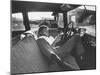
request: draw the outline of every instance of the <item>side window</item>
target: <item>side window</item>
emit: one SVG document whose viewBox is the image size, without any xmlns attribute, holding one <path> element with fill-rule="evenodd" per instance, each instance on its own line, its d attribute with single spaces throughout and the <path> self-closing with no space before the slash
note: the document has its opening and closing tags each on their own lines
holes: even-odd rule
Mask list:
<svg viewBox="0 0 100 75">
<path fill-rule="evenodd" d="M 58 13 L 58 16 L 57 21 L 58 27 L 63 28 L 64 28 L 63 16 L 63 13 Z"/>
<path fill-rule="evenodd" d="M 23 23 L 23 17 L 22 13 L 13 13 L 11 17 L 12 17 L 12 18 L 11 22 L 12 20 L 11 27 L 11 31 L 24 31 L 25 29 L 25 27 Z"/>
</svg>

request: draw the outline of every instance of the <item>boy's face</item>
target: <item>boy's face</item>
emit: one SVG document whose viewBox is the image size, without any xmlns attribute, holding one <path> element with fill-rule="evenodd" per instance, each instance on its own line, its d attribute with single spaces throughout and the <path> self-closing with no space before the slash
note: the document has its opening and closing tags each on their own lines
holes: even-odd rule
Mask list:
<svg viewBox="0 0 100 75">
<path fill-rule="evenodd" d="M 48 36 L 49 36 L 49 31 L 46 27 L 46 29 L 44 29 L 44 34 Z"/>
</svg>

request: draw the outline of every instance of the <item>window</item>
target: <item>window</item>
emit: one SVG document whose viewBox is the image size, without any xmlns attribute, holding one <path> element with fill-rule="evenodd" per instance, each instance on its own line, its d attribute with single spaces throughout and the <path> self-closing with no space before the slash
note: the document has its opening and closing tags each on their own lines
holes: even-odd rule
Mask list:
<svg viewBox="0 0 100 75">
<path fill-rule="evenodd" d="M 58 23 L 58 27 L 63 28 L 64 28 L 64 24 L 63 17 L 63 13 L 58 13 L 58 20 L 57 18 L 58 22 L 57 20 Z"/>
<path fill-rule="evenodd" d="M 44 23 L 42 24 L 46 23 L 48 25 L 51 25 L 51 21 L 54 21 L 54 16 L 52 16 L 52 12 L 28 12 L 29 21 L 30 23 L 30 27 L 31 29 L 37 27 L 41 24 Z M 51 27 L 52 26 L 50 26 L 50 27 Z"/>
<path fill-rule="evenodd" d="M 12 19 L 11 30 L 14 31 L 24 31 L 25 29 L 23 22 L 23 17 L 22 13 L 16 13 L 12 14 Z"/>
</svg>

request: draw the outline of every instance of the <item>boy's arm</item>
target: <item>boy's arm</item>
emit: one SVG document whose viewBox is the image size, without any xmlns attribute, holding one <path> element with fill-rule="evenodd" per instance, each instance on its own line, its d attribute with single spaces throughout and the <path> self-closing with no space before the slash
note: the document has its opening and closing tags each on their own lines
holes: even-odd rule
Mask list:
<svg viewBox="0 0 100 75">
<path fill-rule="evenodd" d="M 52 44 L 53 47 L 55 47 L 55 44 L 61 40 L 61 35 L 57 35 L 55 38 L 53 43 Z"/>
</svg>

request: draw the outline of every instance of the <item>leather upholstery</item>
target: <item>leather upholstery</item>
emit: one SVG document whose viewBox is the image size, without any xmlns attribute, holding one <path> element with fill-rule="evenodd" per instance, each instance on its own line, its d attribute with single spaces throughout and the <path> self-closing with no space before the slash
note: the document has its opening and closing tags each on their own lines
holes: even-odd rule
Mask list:
<svg viewBox="0 0 100 75">
<path fill-rule="evenodd" d="M 35 40 L 34 37 L 30 36 L 31 37 L 26 37 L 18 42 L 16 45 L 12 46 L 11 51 L 11 71 L 12 75 L 14 73 L 27 73 L 42 72 L 47 72 L 48 70 L 48 65 L 42 54 L 39 49 Z"/>
</svg>

